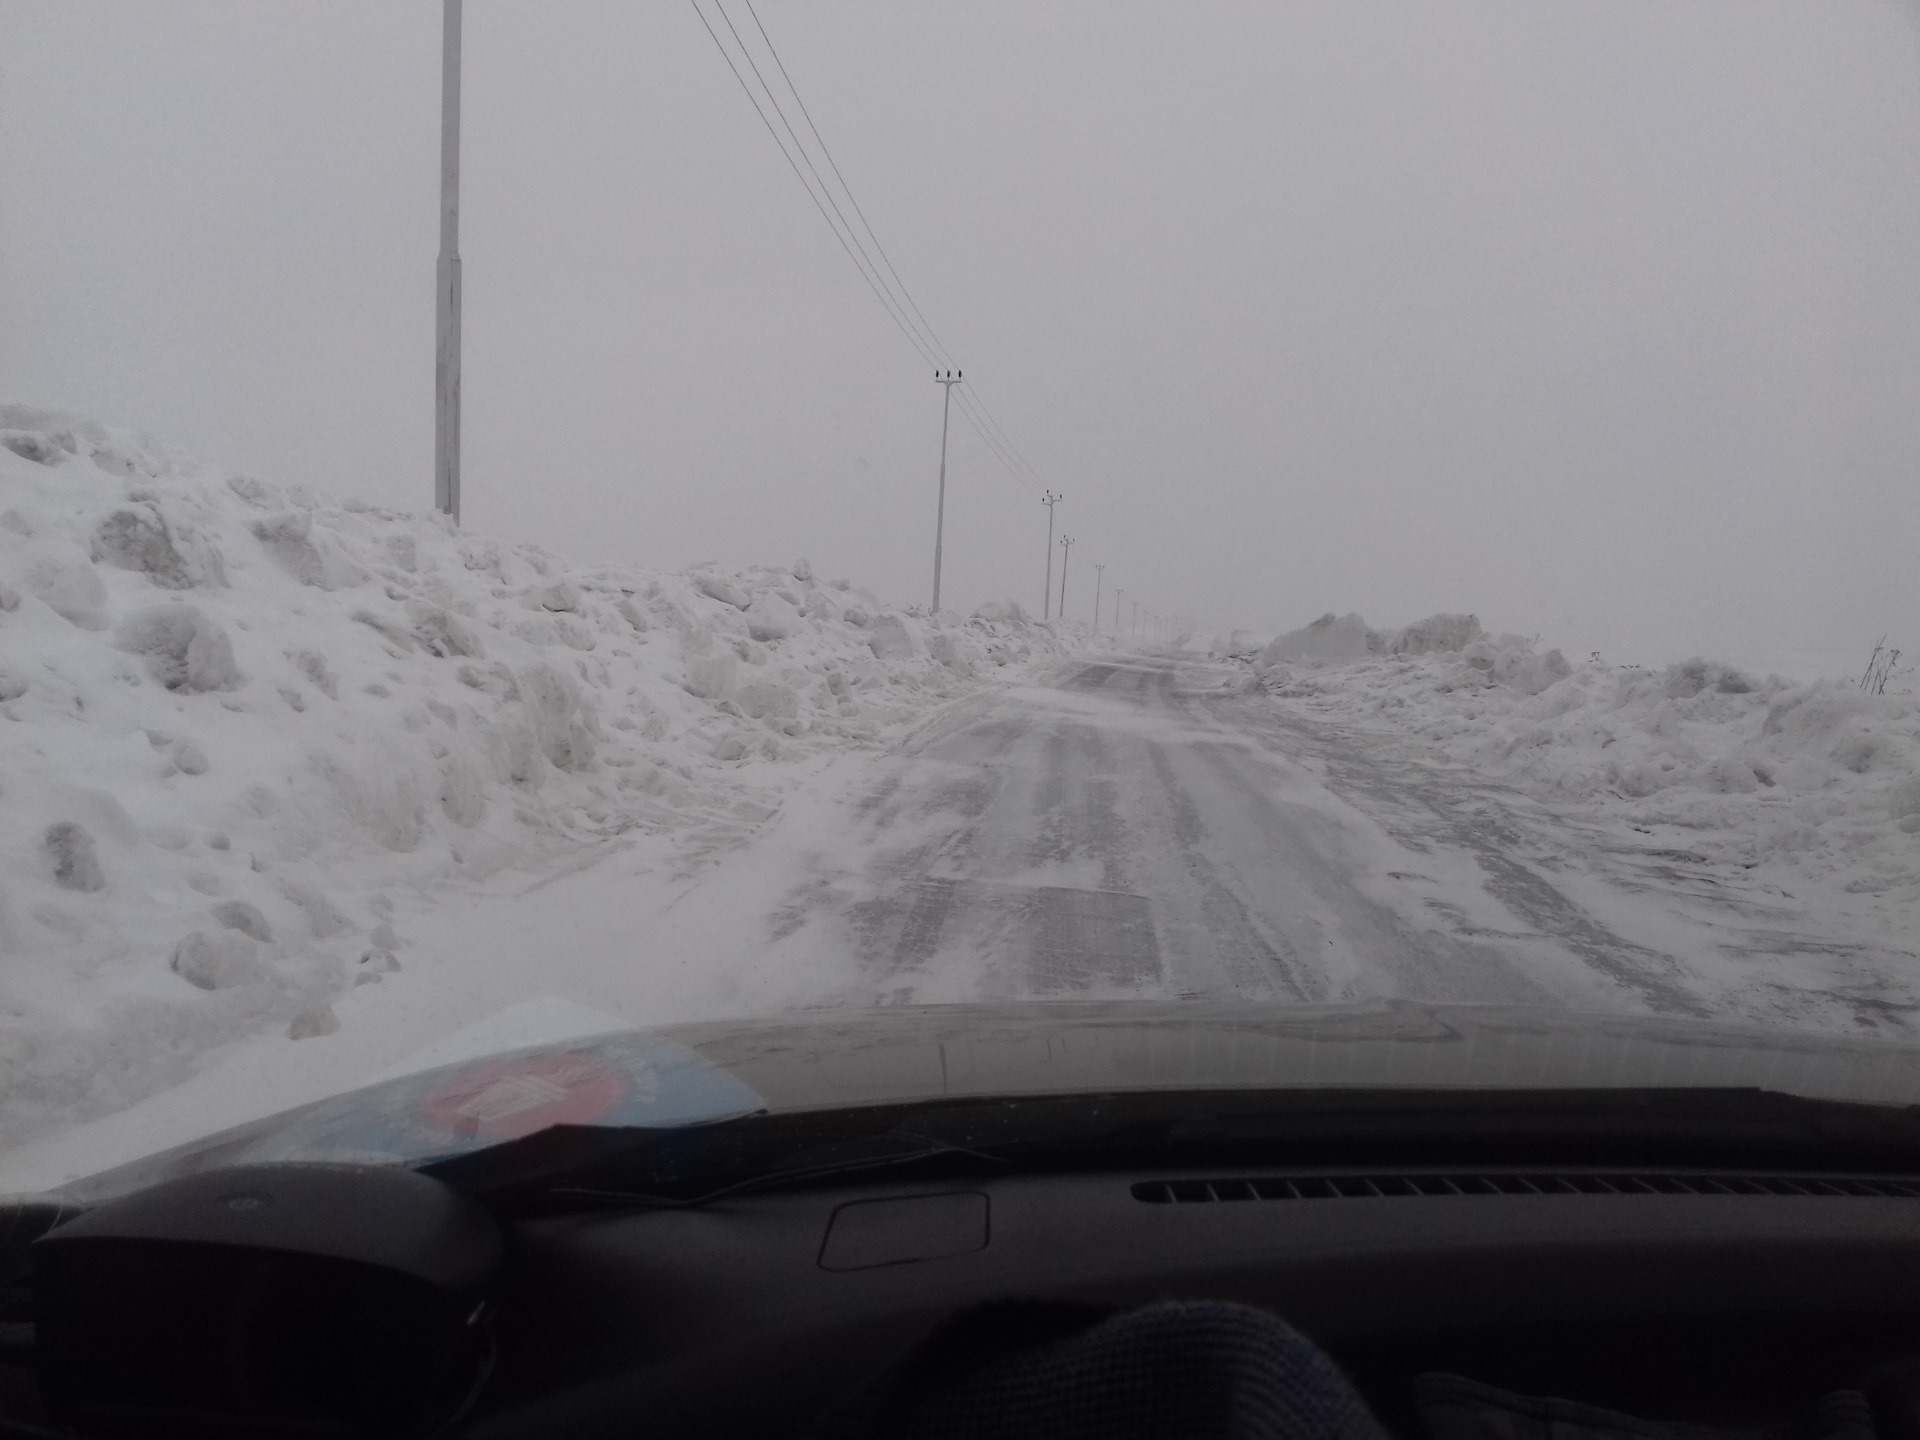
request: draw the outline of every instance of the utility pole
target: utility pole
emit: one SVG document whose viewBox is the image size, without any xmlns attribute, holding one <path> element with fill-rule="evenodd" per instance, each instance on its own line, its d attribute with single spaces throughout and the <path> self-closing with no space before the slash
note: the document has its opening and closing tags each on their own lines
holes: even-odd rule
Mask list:
<svg viewBox="0 0 1920 1440">
<path fill-rule="evenodd" d="M 1096 571 L 1096 602 L 1093 614 L 1094 636 L 1098 639 L 1100 622 L 1100 606 L 1101 588 L 1103 580 L 1104 564 L 1095 563 L 1094 567 Z"/>
<path fill-rule="evenodd" d="M 936 615 L 940 607 L 946 464 L 951 395 L 952 387 L 962 381 L 962 372 L 957 370 L 942 372 L 936 371 L 936 382 L 944 386 L 942 439 L 940 460 L 932 598 L 932 610 Z"/>
<path fill-rule="evenodd" d="M 1063 552 L 1062 567 L 1062 579 L 1060 589 L 1060 598 L 1058 610 L 1058 618 L 1064 623 L 1064 611 L 1067 575 L 1067 563 L 1072 545 L 1076 543 L 1074 538 L 1069 536 L 1062 536 L 1059 542 Z"/>
<path fill-rule="evenodd" d="M 458 204 L 462 10 L 463 0 L 443 0 L 442 130 L 440 180 L 440 247 L 437 265 L 435 429 L 435 507 L 458 523 L 460 517 L 461 263 L 458 251 Z"/>
<path fill-rule="evenodd" d="M 1121 628 L 1121 602 L 1122 594 L 1116 586 L 1115 630 L 1117 639 Z"/>
<path fill-rule="evenodd" d="M 1046 579 L 1043 591 L 1043 621 L 1051 618 L 1050 613 L 1052 585 L 1051 580 L 1051 558 L 1054 545 L 1054 507 L 1065 497 L 1061 494 L 1048 489 L 1042 493 L 1041 502 L 1049 510 Z"/>
<path fill-rule="evenodd" d="M 1138 640 L 1139 626 L 1139 603 L 1136 599 L 1130 601 L 1132 608 L 1132 634 L 1134 639 Z"/>
</svg>

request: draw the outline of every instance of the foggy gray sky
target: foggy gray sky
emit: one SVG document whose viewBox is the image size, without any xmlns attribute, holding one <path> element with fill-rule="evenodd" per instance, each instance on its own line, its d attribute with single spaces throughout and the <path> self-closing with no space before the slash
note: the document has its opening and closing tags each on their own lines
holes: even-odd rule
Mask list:
<svg viewBox="0 0 1920 1440">
<path fill-rule="evenodd" d="M 1899 0 L 1448 0 L 1162 0 L 759 0 L 759 11 L 883 242 L 929 317 L 1035 468 L 1069 497 L 1060 517 L 1079 538 L 1070 611 L 1084 616 L 1093 572 L 1214 623 L 1288 629 L 1332 608 L 1388 624 L 1454 608 L 1582 653 L 1659 663 L 1699 651 L 1752 663 L 1854 663 L 1885 630 L 1920 650 L 1920 36 Z M 578 556 L 666 567 L 810 558 L 898 599 L 926 599 L 940 392 L 826 230 L 686 3 L 669 0 L 468 0 L 464 217 L 467 525 Z M 0 396 L 83 410 L 235 467 L 412 508 L 430 504 L 439 12 L 432 0 L 0 0 Z M 1046 515 L 964 427 L 956 426 L 948 510 L 948 602 L 1011 594 L 1037 607 Z"/>
</svg>

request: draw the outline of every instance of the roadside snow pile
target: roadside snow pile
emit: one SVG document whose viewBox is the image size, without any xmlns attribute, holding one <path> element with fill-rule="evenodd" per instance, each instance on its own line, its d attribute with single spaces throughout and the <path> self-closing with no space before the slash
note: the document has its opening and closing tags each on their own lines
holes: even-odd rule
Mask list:
<svg viewBox="0 0 1920 1440">
<path fill-rule="evenodd" d="M 1350 661 L 1381 654 L 1424 654 L 1439 651 L 1461 651 L 1476 643 L 1488 640 L 1475 615 L 1438 614 L 1393 632 L 1373 631 L 1356 612 L 1341 617 L 1328 613 L 1305 627 L 1272 639 L 1260 651 L 1254 662 L 1263 669 L 1288 663 L 1318 665 Z M 1517 637 L 1502 637 L 1499 649 Z"/>
<path fill-rule="evenodd" d="M 1360 659 L 1377 652 L 1376 638 L 1359 615 L 1353 613 L 1341 618 L 1329 613 L 1305 627 L 1274 638 L 1260 651 L 1255 663 L 1263 669 L 1290 662 L 1320 663 Z"/>
<path fill-rule="evenodd" d="M 1874 696 L 1843 680 L 1804 685 L 1777 677 L 1762 680 L 1699 658 L 1659 671 L 1594 662 L 1574 668 L 1556 651 L 1537 653 L 1532 642 L 1517 636 L 1487 637 L 1471 617 L 1436 616 L 1398 632 L 1364 658 L 1321 668 L 1269 664 L 1258 672 L 1268 691 L 1319 717 L 1387 722 L 1461 763 L 1500 776 L 1544 796 L 1596 803 L 1637 825 L 1673 825 L 1695 832 L 1688 844 L 1714 859 L 1749 866 L 1778 860 L 1856 894 L 1899 892 L 1920 899 L 1920 700 L 1911 695 Z"/>
<path fill-rule="evenodd" d="M 387 891 L 457 885 L 634 829 L 683 833 L 690 848 L 724 842 L 770 814 L 785 776 L 773 763 L 866 741 L 1008 666 L 1056 653 L 1055 639 L 1009 605 L 972 620 L 891 609 L 844 581 L 821 582 L 806 565 L 668 575 L 611 567 L 577 569 L 540 550 L 455 531 L 437 517 L 395 513 L 186 464 L 138 438 L 52 412 L 0 405 L 0 954 L 0 1144 L 120 1106 L 182 1078 L 206 1049 L 270 1025 L 300 1037 L 333 1029 L 332 998 L 401 964 Z"/>
<path fill-rule="evenodd" d="M 1272 641 L 1271 635 L 1242 629 L 1234 629 L 1226 632 L 1214 632 L 1197 638 L 1197 647 L 1212 658 L 1254 662 Z"/>
</svg>

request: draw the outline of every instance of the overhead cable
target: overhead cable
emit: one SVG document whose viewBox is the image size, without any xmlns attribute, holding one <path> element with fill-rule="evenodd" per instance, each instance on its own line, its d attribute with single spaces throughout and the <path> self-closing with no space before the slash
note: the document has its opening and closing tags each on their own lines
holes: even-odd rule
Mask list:
<svg viewBox="0 0 1920 1440">
<path fill-rule="evenodd" d="M 848 184 L 750 0 L 743 0 L 764 46 L 848 205 L 844 209 L 730 15 L 723 0 L 710 0 L 760 89 L 757 93 L 698 0 L 689 0 L 762 122 L 855 267 L 922 360 L 935 368 L 958 368 L 894 266 Z M 956 398 L 963 417 L 1013 479 L 1029 489 L 1042 489 L 1042 480 L 970 383 Z M 784 141 L 768 111 L 777 116 L 788 138 Z M 859 229 L 847 218 L 848 209 L 859 220 Z"/>
<path fill-rule="evenodd" d="M 757 95 L 708 19 L 698 0 L 689 1 L 771 136 L 827 224 L 869 287 L 887 310 L 888 314 L 929 365 L 938 366 L 939 361 L 914 332 L 896 308 L 896 304 L 877 278 L 857 248 L 857 236 L 849 237 L 835 222 L 828 208 L 830 196 L 825 200 L 808 181 L 806 175 L 775 127 Z M 778 107 L 770 90 L 766 97 L 778 114 Z M 718 0 L 713 0 L 716 9 L 726 18 Z M 752 57 L 746 56 L 750 66 Z"/>
</svg>

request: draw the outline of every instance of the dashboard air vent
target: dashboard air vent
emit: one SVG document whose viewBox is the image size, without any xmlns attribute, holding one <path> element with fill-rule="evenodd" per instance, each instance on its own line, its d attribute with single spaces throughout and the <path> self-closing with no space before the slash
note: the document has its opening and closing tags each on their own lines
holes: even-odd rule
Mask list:
<svg viewBox="0 0 1920 1440">
<path fill-rule="evenodd" d="M 1145 1203 L 1172 1204 L 1288 1200 L 1493 1195 L 1724 1195 L 1881 1198 L 1920 1198 L 1920 1177 L 1871 1177 L 1774 1174 L 1562 1171 L 1548 1172 L 1397 1173 L 1289 1176 L 1138 1182 L 1131 1187 L 1134 1198 Z"/>
</svg>

